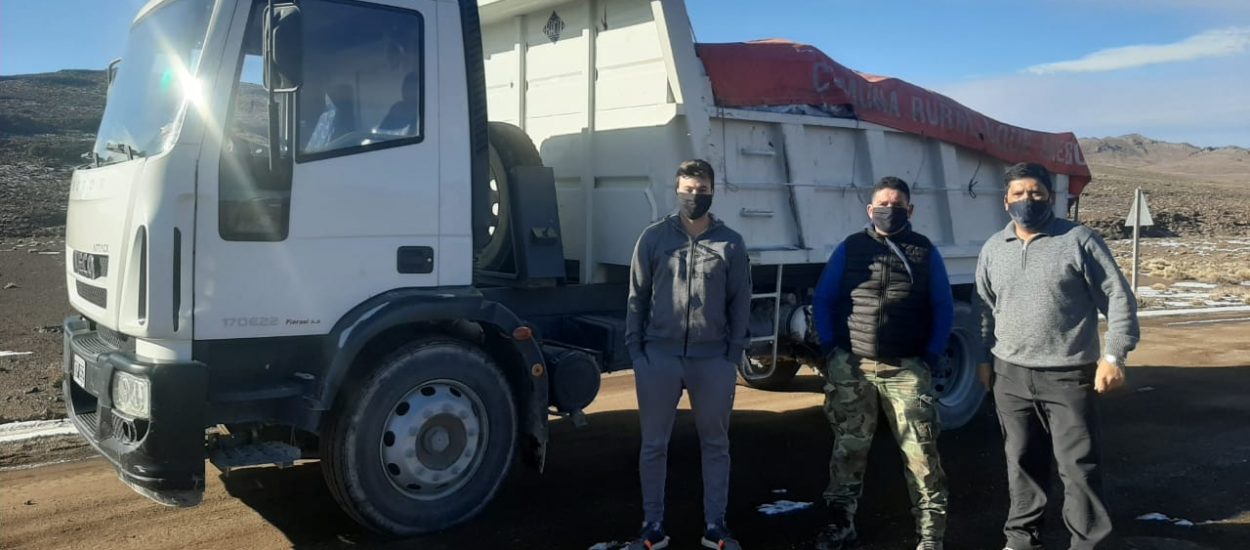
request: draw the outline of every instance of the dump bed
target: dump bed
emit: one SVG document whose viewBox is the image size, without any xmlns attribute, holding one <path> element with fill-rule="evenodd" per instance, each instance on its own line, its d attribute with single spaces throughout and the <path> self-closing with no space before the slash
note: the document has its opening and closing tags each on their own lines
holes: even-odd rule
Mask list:
<svg viewBox="0 0 1250 550">
<path fill-rule="evenodd" d="M 1078 194 L 1089 176 L 1072 135 L 1034 132 L 993 121 L 938 95 L 896 80 L 855 74 L 811 48 L 794 44 L 776 51 L 777 42 L 725 45 L 696 45 L 684 4 L 675 0 L 597 0 L 565 2 L 536 0 L 480 0 L 490 119 L 522 126 L 538 147 L 545 164 L 554 168 L 566 258 L 579 261 L 581 281 L 603 281 L 628 263 L 639 231 L 675 208 L 673 173 L 679 161 L 696 156 L 709 160 L 718 173 L 713 213 L 744 235 L 756 264 L 823 264 L 839 241 L 868 222 L 864 210 L 874 181 L 894 175 L 911 183 L 916 211 L 912 224 L 941 247 L 954 284 L 971 282 L 980 244 L 1008 221 L 1002 206 L 1002 172 L 1007 164 L 1024 160 L 1043 162 L 1056 171 L 1055 188 Z M 914 101 L 924 115 L 925 92 L 936 102 L 933 129 L 917 123 Z M 1069 196 L 1061 191 L 1055 208 L 1063 215 Z M 752 77 L 772 86 L 751 87 Z M 900 114 L 895 124 L 887 115 Z"/>
</svg>

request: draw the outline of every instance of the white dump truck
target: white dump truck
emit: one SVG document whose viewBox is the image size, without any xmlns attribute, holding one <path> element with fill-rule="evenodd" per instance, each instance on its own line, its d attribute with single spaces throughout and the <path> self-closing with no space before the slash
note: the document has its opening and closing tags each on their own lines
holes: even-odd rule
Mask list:
<svg viewBox="0 0 1250 550">
<path fill-rule="evenodd" d="M 715 214 L 746 237 L 755 281 L 750 357 L 740 368 L 745 384 L 780 388 L 818 354 L 809 316 L 812 290 L 835 243 L 865 225 L 864 205 L 875 180 L 892 174 L 913 183 L 914 226 L 941 247 L 958 302 L 949 369 L 934 373 L 946 426 L 966 423 L 983 399 L 972 372 L 979 345 L 971 303 L 974 262 L 982 240 L 1006 223 L 999 175 L 1007 163 L 1033 159 L 1053 167 L 1058 185 L 1077 195 L 1089 176 L 1071 134 L 1042 134 L 1002 124 L 905 82 L 854 73 L 809 47 L 782 42 L 696 45 L 683 3 L 666 0 L 154 0 L 137 13 L 123 57 L 111 67 L 108 101 L 90 164 L 73 173 L 66 239 L 68 295 L 77 315 L 65 320 L 64 392 L 73 424 L 136 491 L 167 505 L 190 506 L 202 499 L 206 457 L 222 470 L 318 458 L 331 491 L 349 515 L 371 529 L 400 536 L 442 529 L 470 518 L 489 502 L 517 456 L 542 468 L 551 416 L 582 422 L 604 372 L 629 367 L 623 343 L 628 262 L 638 233 L 675 208 L 673 171 L 681 159 L 704 157 L 717 169 Z"/>
</svg>

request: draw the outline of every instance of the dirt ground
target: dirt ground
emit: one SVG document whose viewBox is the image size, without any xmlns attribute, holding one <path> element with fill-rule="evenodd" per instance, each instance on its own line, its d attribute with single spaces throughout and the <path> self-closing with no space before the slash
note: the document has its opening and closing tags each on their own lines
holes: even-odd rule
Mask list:
<svg viewBox="0 0 1250 550">
<path fill-rule="evenodd" d="M 62 238 L 0 239 L 0 350 L 27 354 L 0 358 L 0 422 L 58 418 L 66 416 L 60 394 L 60 364 L 62 352 L 61 322 L 72 311 L 67 302 L 64 274 L 64 247 Z"/>
<path fill-rule="evenodd" d="M 605 378 L 604 390 L 589 413 L 590 426 L 579 431 L 563 420 L 554 422 L 547 472 L 541 475 L 519 466 L 485 513 L 465 526 L 421 538 L 390 542 L 361 531 L 341 512 L 324 487 L 316 462 L 285 470 L 270 468 L 238 471 L 223 479 L 211 465 L 205 504 L 186 511 L 161 507 L 123 487 L 107 463 L 94 459 L 28 469 L 13 469 L 25 461 L 73 457 L 72 441 L 54 454 L 46 448 L 0 449 L 0 458 L 9 468 L 0 474 L 0 546 L 7 548 L 417 548 L 430 549 L 529 548 L 583 549 L 601 541 L 622 540 L 634 532 L 641 515 L 636 473 L 637 419 L 630 375 Z M 1146 320 L 1143 347 L 1132 358 L 1127 390 L 1103 398 L 1108 499 L 1119 530 L 1136 549 L 1245 549 L 1250 543 L 1250 396 L 1250 314 Z M 741 388 L 732 422 L 734 472 L 729 519 L 747 549 L 810 549 L 810 538 L 824 520 L 820 508 L 767 518 L 754 508 L 778 500 L 817 501 L 824 484 L 831 439 L 820 408 L 819 379 L 806 374 L 792 392 L 762 392 Z M 989 407 L 968 427 L 943 434 L 940 445 L 952 492 L 948 549 L 998 549 L 1007 503 L 1001 439 Z M 883 431 L 874 446 L 859 523 L 864 550 L 912 549 L 911 520 L 896 448 Z M 677 423 L 671 454 L 668 519 L 675 548 L 696 548 L 700 527 L 697 438 L 690 418 L 683 413 Z M 1134 519 L 1150 512 L 1193 521 L 1193 528 Z M 1055 549 L 1065 544 L 1062 524 L 1054 515 L 1046 535 Z"/>
</svg>

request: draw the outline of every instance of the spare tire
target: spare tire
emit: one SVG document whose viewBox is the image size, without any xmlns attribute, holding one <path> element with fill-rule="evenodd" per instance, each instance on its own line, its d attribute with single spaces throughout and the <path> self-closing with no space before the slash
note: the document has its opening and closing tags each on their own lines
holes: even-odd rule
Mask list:
<svg viewBox="0 0 1250 550">
<path fill-rule="evenodd" d="M 477 251 L 476 259 L 477 267 L 487 271 L 509 271 L 512 258 L 512 239 L 509 208 L 512 186 L 511 169 L 521 166 L 542 166 L 542 159 L 532 141 L 519 127 L 506 123 L 493 121 L 488 123 L 490 206 L 491 219 L 486 236 L 479 236 L 478 240 L 481 244 Z"/>
</svg>

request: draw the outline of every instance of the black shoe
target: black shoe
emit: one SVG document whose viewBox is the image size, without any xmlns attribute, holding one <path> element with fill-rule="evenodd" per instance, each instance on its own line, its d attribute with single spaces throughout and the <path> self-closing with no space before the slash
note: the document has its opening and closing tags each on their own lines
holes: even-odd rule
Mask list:
<svg viewBox="0 0 1250 550">
<path fill-rule="evenodd" d="M 853 547 L 857 540 L 857 534 L 852 517 L 839 510 L 835 510 L 830 523 L 824 527 L 817 536 L 815 546 L 816 550 L 845 550 Z"/>
<path fill-rule="evenodd" d="M 625 547 L 628 550 L 661 550 L 669 547 L 669 538 L 664 530 L 663 524 L 659 522 L 644 523 L 637 538 Z"/>
<path fill-rule="evenodd" d="M 722 550 L 741 550 L 741 545 L 733 538 L 723 521 L 713 525 L 709 525 L 705 531 L 701 542 L 703 547 L 711 549 Z"/>
</svg>

